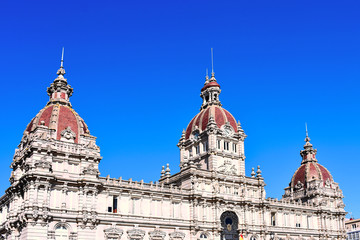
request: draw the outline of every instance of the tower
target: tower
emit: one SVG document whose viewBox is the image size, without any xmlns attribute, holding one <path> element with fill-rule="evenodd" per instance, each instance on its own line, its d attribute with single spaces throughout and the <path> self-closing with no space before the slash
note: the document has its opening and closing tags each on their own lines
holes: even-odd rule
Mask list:
<svg viewBox="0 0 360 240">
<path fill-rule="evenodd" d="M 318 163 L 318 161 L 316 157 L 317 151 L 310 142 L 310 139 L 306 130 L 306 135 L 304 149 L 299 152 L 302 158 L 300 167 L 295 172 L 288 187 L 285 190 L 284 199 L 286 199 L 305 202 L 334 209 L 343 209 L 345 205 L 342 200 L 343 196 L 342 192 L 330 173 L 325 167 Z"/>
<path fill-rule="evenodd" d="M 182 168 L 190 164 L 194 164 L 201 169 L 230 175 L 245 176 L 245 161 L 244 142 L 246 135 L 241 127 L 240 122 L 236 123 L 235 119 L 228 111 L 223 108 L 219 98 L 221 91 L 220 86 L 216 79 L 213 71 L 210 78 L 206 76 L 204 85 L 199 96 L 202 98 L 202 104 L 199 113 L 192 119 L 183 133 L 178 144 L 180 151 L 180 167 Z"/>
</svg>

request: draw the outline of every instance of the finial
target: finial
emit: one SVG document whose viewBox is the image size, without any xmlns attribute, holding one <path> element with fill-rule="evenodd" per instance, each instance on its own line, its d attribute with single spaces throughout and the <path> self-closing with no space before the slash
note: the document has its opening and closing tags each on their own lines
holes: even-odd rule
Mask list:
<svg viewBox="0 0 360 240">
<path fill-rule="evenodd" d="M 165 175 L 165 166 L 162 166 L 161 174 L 161 178 L 163 178 Z"/>
<path fill-rule="evenodd" d="M 257 178 L 262 178 L 262 174 L 261 176 L 262 171 L 260 169 L 260 165 L 258 165 L 257 168 L 257 173 L 256 171 L 257 175 Z"/>
<path fill-rule="evenodd" d="M 251 175 L 252 179 L 253 178 L 255 177 L 255 173 L 254 168 L 252 168 Z"/>
<path fill-rule="evenodd" d="M 211 75 L 214 76 L 214 63 L 213 52 L 213 48 L 211 48 L 211 59 L 212 67 L 212 71 Z"/>
<path fill-rule="evenodd" d="M 165 176 L 168 177 L 171 175 L 170 172 L 169 164 L 167 162 L 166 167 L 165 173 L 166 171 Z"/>
<path fill-rule="evenodd" d="M 63 68 L 64 56 L 64 46 L 62 49 L 61 65 L 61 68 Z"/>
</svg>

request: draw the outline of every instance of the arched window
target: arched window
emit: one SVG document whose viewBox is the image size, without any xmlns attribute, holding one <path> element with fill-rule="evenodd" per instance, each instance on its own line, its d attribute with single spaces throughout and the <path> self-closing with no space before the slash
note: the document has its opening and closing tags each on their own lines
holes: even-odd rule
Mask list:
<svg viewBox="0 0 360 240">
<path fill-rule="evenodd" d="M 207 239 L 207 235 L 203 233 L 200 235 L 200 239 Z"/>
<path fill-rule="evenodd" d="M 251 236 L 250 240 L 256 240 L 258 239 L 254 236 Z"/>
<path fill-rule="evenodd" d="M 61 225 L 57 227 L 55 231 L 55 240 L 69 240 L 69 236 L 68 229 L 63 225 Z"/>
</svg>

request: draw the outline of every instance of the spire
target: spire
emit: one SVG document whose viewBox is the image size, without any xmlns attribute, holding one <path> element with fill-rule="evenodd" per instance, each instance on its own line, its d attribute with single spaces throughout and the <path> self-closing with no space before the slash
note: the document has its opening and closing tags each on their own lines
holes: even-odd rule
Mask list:
<svg viewBox="0 0 360 240">
<path fill-rule="evenodd" d="M 210 80 L 206 71 L 205 85 L 201 90 L 201 94 L 199 95 L 203 98 L 203 103 L 201 107 L 201 110 L 206 108 L 207 106 L 212 105 L 217 105 L 221 106 L 220 100 L 219 99 L 219 95 L 221 91 L 220 86 L 217 82 L 215 78 L 214 68 L 213 57 L 213 48 L 211 48 L 211 59 L 212 69 L 211 76 Z"/>
<path fill-rule="evenodd" d="M 64 56 L 64 46 L 62 49 L 61 65 L 60 68 L 63 68 Z"/>
<path fill-rule="evenodd" d="M 65 77 L 64 79 L 65 71 L 65 70 L 63 66 L 64 60 L 64 46 L 62 49 L 61 64 L 59 70 L 57 71 L 57 75 L 58 75 L 57 79 L 66 81 Z"/>
<path fill-rule="evenodd" d="M 300 154 L 302 157 L 302 164 L 305 163 L 310 162 L 312 161 L 317 162 L 317 160 L 315 156 L 317 152 L 317 150 L 313 148 L 313 146 L 310 142 L 311 139 L 309 137 L 307 125 L 307 123 L 305 123 L 306 136 L 304 142 L 305 140 L 304 150 L 302 150 L 301 149 Z"/>
<path fill-rule="evenodd" d="M 64 48 L 62 48 L 62 52 L 61 61 L 60 67 L 57 72 L 58 77 L 57 77 L 47 90 L 47 92 L 51 100 L 47 103 L 49 104 L 53 103 L 57 103 L 66 105 L 71 106 L 69 99 L 73 92 L 73 90 L 69 84 L 68 85 L 67 80 L 68 79 L 64 78 L 65 73 L 66 73 L 63 65 L 64 61 Z"/>
<path fill-rule="evenodd" d="M 211 76 L 214 77 L 215 76 L 214 69 L 214 63 L 213 52 L 213 48 L 211 48 L 211 57 L 212 69 Z"/>
</svg>

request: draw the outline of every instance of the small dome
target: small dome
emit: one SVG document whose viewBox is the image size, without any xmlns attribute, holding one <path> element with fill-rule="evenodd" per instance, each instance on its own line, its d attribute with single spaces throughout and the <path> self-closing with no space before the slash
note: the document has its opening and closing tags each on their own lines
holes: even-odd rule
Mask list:
<svg viewBox="0 0 360 240">
<path fill-rule="evenodd" d="M 61 139 L 61 134 L 64 130 L 69 129 L 75 133 L 75 137 L 74 142 L 77 143 L 79 138 L 80 134 L 90 134 L 90 133 L 84 121 L 70 106 L 64 105 L 54 104 L 50 104 L 41 110 L 31 121 L 28 125 L 25 131 L 29 133 L 35 130 L 36 126 L 45 126 L 56 131 L 56 139 L 59 140 Z"/>
<path fill-rule="evenodd" d="M 294 188 L 299 182 L 306 186 L 306 183 L 313 180 L 322 180 L 323 182 L 323 187 L 327 183 L 325 182 L 329 180 L 332 184 L 333 180 L 333 179 L 329 171 L 324 167 L 318 163 L 316 162 L 308 162 L 304 163 L 297 169 L 292 178 L 290 185 L 291 188 Z"/>
<path fill-rule="evenodd" d="M 187 127 L 186 132 L 185 138 L 188 139 L 193 131 L 197 129 L 201 132 L 205 130 L 207 125 L 209 121 L 210 116 L 213 116 L 215 122 L 220 129 L 225 123 L 229 122 L 231 127 L 233 128 L 234 132 L 238 132 L 236 121 L 234 117 L 226 110 L 220 106 L 216 105 L 213 105 L 201 110 L 191 121 Z"/>
<path fill-rule="evenodd" d="M 214 87 L 219 87 L 220 89 L 220 85 L 215 81 L 216 82 L 210 82 L 205 85 L 201 90 L 202 91 L 206 90 L 207 88 Z"/>
</svg>

